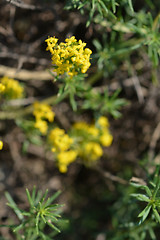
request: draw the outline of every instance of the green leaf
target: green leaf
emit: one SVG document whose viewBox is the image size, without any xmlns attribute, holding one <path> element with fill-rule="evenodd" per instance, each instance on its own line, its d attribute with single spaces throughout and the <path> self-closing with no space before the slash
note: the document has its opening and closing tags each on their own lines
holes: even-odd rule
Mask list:
<svg viewBox="0 0 160 240">
<path fill-rule="evenodd" d="M 39 220 L 40 214 L 39 211 L 36 217 L 36 230 L 38 236 L 39 233 Z"/>
<path fill-rule="evenodd" d="M 144 222 L 148 215 L 152 206 L 148 204 L 145 208 L 138 216 L 139 217 L 141 217 L 141 219 L 139 223 L 140 225 L 143 221 Z"/>
<path fill-rule="evenodd" d="M 148 230 L 151 238 L 152 240 L 156 240 L 156 237 L 154 232 L 152 228 L 152 226 L 149 226 Z"/>
<path fill-rule="evenodd" d="M 41 199 L 39 203 L 39 204 L 43 204 L 43 201 L 44 203 L 46 196 L 47 198 L 48 190 L 47 188 Z"/>
<path fill-rule="evenodd" d="M 96 39 L 94 39 L 93 42 L 94 45 L 98 51 L 102 51 L 102 46 L 98 40 Z"/>
<path fill-rule="evenodd" d="M 134 193 L 136 194 L 131 194 L 131 196 L 136 198 L 141 201 L 148 202 L 150 202 L 150 198 L 143 194 L 138 194 Z"/>
<path fill-rule="evenodd" d="M 51 204 L 52 202 L 53 204 L 53 202 L 61 193 L 61 191 L 57 191 L 57 192 L 52 195 L 52 196 L 48 198 L 44 206 L 46 207 L 47 206 Z M 55 207 L 59 205 L 60 204 L 55 204 L 50 207 Z"/>
<path fill-rule="evenodd" d="M 160 222 L 160 217 L 158 211 L 154 208 L 153 207 L 153 212 L 156 220 L 159 224 Z"/>
<path fill-rule="evenodd" d="M 113 13 L 117 12 L 116 11 L 116 7 L 115 0 L 113 0 L 111 1 L 112 5 Z"/>
<path fill-rule="evenodd" d="M 16 232 L 23 228 L 24 228 L 24 223 L 21 224 L 15 228 L 14 229 L 13 231 Z"/>
<path fill-rule="evenodd" d="M 34 185 L 32 192 L 32 197 L 33 203 L 35 201 L 36 191 L 36 186 Z"/>
<path fill-rule="evenodd" d="M 128 0 L 128 3 L 130 8 L 133 13 L 134 11 L 132 3 L 132 0 Z"/>
<path fill-rule="evenodd" d="M 109 12 L 108 9 L 104 3 L 104 2 L 99 0 L 99 5 L 100 3 L 102 7 L 106 12 L 107 14 Z"/>
<path fill-rule="evenodd" d="M 25 218 L 24 217 L 21 213 L 21 212 L 16 204 L 11 196 L 8 192 L 5 192 L 5 195 L 9 203 L 8 205 L 13 209 L 18 217 L 21 221 Z"/>
<path fill-rule="evenodd" d="M 140 188 L 145 190 L 149 197 L 152 197 L 152 193 L 148 187 L 149 186 L 142 185 L 132 182 L 130 182 L 131 185 L 137 188 Z"/>
<path fill-rule="evenodd" d="M 30 194 L 29 190 L 27 189 L 26 188 L 26 192 L 29 203 L 31 207 L 34 207 L 34 203 Z"/>
<path fill-rule="evenodd" d="M 70 101 L 73 111 L 76 111 L 77 109 L 77 104 L 74 98 L 74 94 L 70 93 L 70 97 L 69 95 L 70 99 Z"/>
<path fill-rule="evenodd" d="M 51 223 L 50 222 L 48 219 L 47 223 L 51 228 L 60 233 L 61 232 L 56 226 Z"/>
</svg>

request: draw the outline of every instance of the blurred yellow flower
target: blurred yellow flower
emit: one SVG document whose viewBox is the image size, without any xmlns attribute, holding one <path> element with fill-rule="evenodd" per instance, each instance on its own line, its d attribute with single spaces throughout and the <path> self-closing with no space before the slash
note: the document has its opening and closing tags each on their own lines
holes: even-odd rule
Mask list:
<svg viewBox="0 0 160 240">
<path fill-rule="evenodd" d="M 1 82 L 0 84 L 0 93 L 4 92 L 5 88 L 5 87 Z"/>
<path fill-rule="evenodd" d="M 108 132 L 110 131 L 104 131 L 102 135 L 100 137 L 100 142 L 103 146 L 108 147 L 112 144 L 113 138 L 113 136 Z"/>
<path fill-rule="evenodd" d="M 77 154 L 77 152 L 73 150 L 68 150 L 70 151 L 61 152 L 57 155 L 58 165 L 59 171 L 63 173 L 67 172 L 67 168 L 69 164 L 76 160 Z"/>
<path fill-rule="evenodd" d="M 44 135 L 47 133 L 48 126 L 46 121 L 39 119 L 37 119 L 34 126 L 36 127 L 34 128 L 38 128 L 40 132 Z"/>
<path fill-rule="evenodd" d="M 110 146 L 113 140 L 113 136 L 110 134 L 109 129 L 109 123 L 108 119 L 104 116 L 102 116 L 94 123 L 96 124 L 88 124 L 85 122 L 78 122 L 73 125 L 72 129 L 74 138 L 75 138 L 76 144 L 77 149 L 78 147 L 78 152 L 79 156 L 85 160 L 89 161 L 90 160 L 96 160 L 100 158 L 103 154 L 103 151 L 102 146 L 106 147 Z"/>
<path fill-rule="evenodd" d="M 4 142 L 0 141 L 0 150 L 4 149 L 3 148 L 3 143 Z"/>
<path fill-rule="evenodd" d="M 109 123 L 108 119 L 104 116 L 101 116 L 98 120 L 98 124 L 102 127 L 109 127 Z"/>
<path fill-rule="evenodd" d="M 22 98 L 24 93 L 24 89 L 19 83 L 19 82 L 13 79 L 9 78 L 6 76 L 4 76 L 4 77 L 0 79 L 0 91 L 6 99 L 13 99 Z"/>
<path fill-rule="evenodd" d="M 103 155 L 103 151 L 100 145 L 101 144 L 99 144 L 95 142 L 89 142 L 84 145 L 84 150 L 83 155 L 85 158 L 86 156 L 88 160 L 94 161 L 98 159 Z"/>
<path fill-rule="evenodd" d="M 73 139 L 68 136 L 63 129 L 57 128 L 56 128 L 52 130 L 51 131 L 48 138 L 50 143 L 52 146 L 52 150 L 53 152 L 57 151 L 58 152 L 63 151 L 67 151 L 70 147 L 73 142 Z"/>
<path fill-rule="evenodd" d="M 70 130 L 69 135 L 65 133 L 65 130 L 57 127 L 50 131 L 48 138 L 48 140 L 52 148 L 52 150 L 55 154 L 59 170 L 61 172 L 65 173 L 67 170 L 70 163 L 76 160 L 77 157 L 80 157 L 83 161 L 84 164 L 93 164 L 96 160 L 100 159 L 103 154 L 103 147 L 109 147 L 113 141 L 113 137 L 109 130 L 109 123 L 107 117 L 102 116 L 93 124 L 89 124 L 83 121 L 75 123 Z"/>
<path fill-rule="evenodd" d="M 73 129 L 75 129 L 79 131 L 79 134 L 84 133 L 89 135 L 87 136 L 91 135 L 93 137 L 97 137 L 99 134 L 99 130 L 100 129 L 96 128 L 96 126 L 92 124 L 88 124 L 85 122 L 78 122 L 73 125 Z"/>
<path fill-rule="evenodd" d="M 47 121 L 51 122 L 55 121 L 54 120 L 55 113 L 52 110 L 50 105 L 42 103 L 36 102 L 33 105 L 34 111 L 33 109 L 33 114 L 35 117 L 35 128 L 38 128 L 43 135 L 45 135 L 47 133 L 48 127 Z"/>
</svg>

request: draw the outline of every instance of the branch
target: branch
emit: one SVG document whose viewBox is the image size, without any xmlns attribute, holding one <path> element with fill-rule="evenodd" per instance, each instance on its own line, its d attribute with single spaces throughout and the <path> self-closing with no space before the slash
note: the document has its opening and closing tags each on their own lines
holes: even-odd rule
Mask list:
<svg viewBox="0 0 160 240">
<path fill-rule="evenodd" d="M 11 4 L 17 7 L 30 10 L 41 10 L 42 8 L 38 6 L 31 5 L 23 3 L 21 0 L 5 0 L 6 2 Z"/>
<path fill-rule="evenodd" d="M 117 182 L 121 184 L 125 185 L 129 184 L 127 183 L 129 182 L 124 179 L 118 176 L 116 176 L 107 171 L 104 171 L 102 168 L 98 167 L 93 168 L 98 171 L 101 175 L 102 176 L 105 178 L 107 178 L 112 181 L 115 182 Z"/>
<path fill-rule="evenodd" d="M 17 68 L 5 67 L 7 66 L 0 65 L 0 76 L 2 76 L 6 75 L 7 77 L 14 78 L 25 81 L 32 80 L 40 81 L 49 80 L 53 79 L 53 78 L 49 72 L 47 71 L 35 71 L 23 70 L 25 69 L 18 71 L 20 72 L 17 72 Z"/>
</svg>

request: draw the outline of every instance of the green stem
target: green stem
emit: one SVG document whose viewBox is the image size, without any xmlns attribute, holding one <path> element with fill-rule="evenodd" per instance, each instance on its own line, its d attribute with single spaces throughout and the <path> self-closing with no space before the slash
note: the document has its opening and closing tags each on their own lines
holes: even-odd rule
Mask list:
<svg viewBox="0 0 160 240">
<path fill-rule="evenodd" d="M 33 105 L 31 105 L 25 108 L 16 110 L 17 111 L 12 111 L 8 112 L 2 111 L 0 113 L 0 120 L 11 119 L 15 119 L 21 117 L 23 117 L 27 115 L 32 113 L 33 111 Z M 52 96 L 40 102 L 42 102 L 43 103 L 55 105 L 62 101 L 63 99 L 67 97 L 68 93 L 69 92 L 65 92 L 65 93 L 60 96 L 61 97 L 53 96 Z"/>
</svg>

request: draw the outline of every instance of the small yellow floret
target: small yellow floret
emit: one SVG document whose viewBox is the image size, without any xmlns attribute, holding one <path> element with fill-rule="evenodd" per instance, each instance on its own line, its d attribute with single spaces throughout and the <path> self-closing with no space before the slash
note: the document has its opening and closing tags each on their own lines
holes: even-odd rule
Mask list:
<svg viewBox="0 0 160 240">
<path fill-rule="evenodd" d="M 104 117 L 106 116 L 101 116 L 98 120 L 98 124 L 102 127 L 109 127 L 109 123 L 108 118 Z"/>
<path fill-rule="evenodd" d="M 113 138 L 113 136 L 107 131 L 103 133 L 100 137 L 100 141 L 103 146 L 108 147 L 112 144 Z"/>
<path fill-rule="evenodd" d="M 56 152 L 63 151 L 67 151 L 70 147 L 73 142 L 73 139 L 68 136 L 63 129 L 57 128 L 56 128 L 52 130 L 51 131 L 49 135 L 49 138 L 48 138 L 51 145 L 53 146 L 52 149 L 53 152 L 58 151 Z"/>
<path fill-rule="evenodd" d="M 55 46 L 58 40 L 57 38 L 53 37 L 50 37 L 44 41 L 48 43 L 47 44 L 48 46 L 46 50 L 49 50 L 53 55 L 53 49 Z"/>
<path fill-rule="evenodd" d="M 50 122 L 53 122 L 54 120 L 55 113 L 52 111 L 51 106 L 50 106 L 47 104 L 36 102 L 33 105 L 34 111 L 33 109 L 33 114 L 35 117 L 36 122 L 35 123 L 35 128 L 38 128 L 42 134 L 46 134 L 47 132 L 48 127 L 47 120 Z"/>
<path fill-rule="evenodd" d="M 98 137 L 99 133 L 99 129 L 97 128 L 96 127 L 94 124 L 88 124 L 85 122 L 78 122 L 73 125 L 73 129 L 75 129 L 79 131 L 79 134 L 88 135 L 88 137 Z"/>
<path fill-rule="evenodd" d="M 39 119 L 40 120 L 36 120 L 35 125 L 34 124 L 35 128 L 38 128 L 40 132 L 44 135 L 47 133 L 48 126 L 46 121 Z"/>
<path fill-rule="evenodd" d="M 84 148 L 84 152 L 85 156 L 89 159 L 88 160 L 94 161 L 101 157 L 103 153 L 103 151 L 100 145 L 100 144 L 93 142 L 89 142 L 85 144 Z"/>
<path fill-rule="evenodd" d="M 0 141 L 0 150 L 4 149 L 3 148 L 3 143 L 4 142 Z"/>
<path fill-rule="evenodd" d="M 21 98 L 23 97 L 24 89 L 19 83 L 19 82 L 13 79 L 9 78 L 6 76 L 4 76 L 4 77 L 0 79 L 0 91 L 4 96 L 5 97 L 8 99 L 14 99 Z"/>
<path fill-rule="evenodd" d="M 90 125 L 88 128 L 88 133 L 95 137 L 97 137 L 99 134 L 99 129 L 94 126 L 95 125 Z"/>
<path fill-rule="evenodd" d="M 67 170 L 68 165 L 74 161 L 75 161 L 75 160 L 77 156 L 77 152 L 73 150 L 71 150 L 64 152 L 60 152 L 57 157 L 58 161 L 58 165 L 59 169 L 60 172 L 65 173 Z"/>
<path fill-rule="evenodd" d="M 73 127 L 74 128 L 79 130 L 84 129 L 84 130 L 88 129 L 89 125 L 85 122 L 78 122 L 74 124 Z"/>
</svg>

